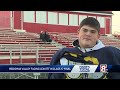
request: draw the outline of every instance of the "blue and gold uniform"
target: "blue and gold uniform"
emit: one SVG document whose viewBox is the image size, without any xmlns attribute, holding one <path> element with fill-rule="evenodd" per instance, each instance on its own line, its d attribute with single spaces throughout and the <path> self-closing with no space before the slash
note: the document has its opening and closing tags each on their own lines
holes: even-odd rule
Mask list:
<svg viewBox="0 0 120 90">
<path fill-rule="evenodd" d="M 88 49 L 84 49 L 84 52 L 83 49 L 78 46 L 71 48 L 64 48 L 58 51 L 52 58 L 50 65 L 82 65 L 80 64 L 84 65 L 86 64 L 93 65 L 91 64 L 96 65 L 101 64 L 116 65 L 120 65 L 120 50 L 114 47 L 108 46 L 110 47 L 104 47 L 106 46 L 102 45 L 101 41 L 97 41 L 99 42 L 92 48 Z M 89 74 L 87 73 L 83 74 L 77 73 L 79 74 L 73 73 L 74 74 L 70 73 L 49 73 L 48 79 L 120 79 L 120 73 L 105 73 L 98 72 Z"/>
</svg>

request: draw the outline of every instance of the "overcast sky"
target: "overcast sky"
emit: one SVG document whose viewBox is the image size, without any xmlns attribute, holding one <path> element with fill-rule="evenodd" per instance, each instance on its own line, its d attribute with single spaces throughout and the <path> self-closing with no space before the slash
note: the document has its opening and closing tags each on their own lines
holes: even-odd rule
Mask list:
<svg viewBox="0 0 120 90">
<path fill-rule="evenodd" d="M 112 33 L 116 32 L 114 31 L 119 31 L 120 33 L 120 11 L 113 11 L 111 12 L 115 15 L 112 16 Z"/>
</svg>

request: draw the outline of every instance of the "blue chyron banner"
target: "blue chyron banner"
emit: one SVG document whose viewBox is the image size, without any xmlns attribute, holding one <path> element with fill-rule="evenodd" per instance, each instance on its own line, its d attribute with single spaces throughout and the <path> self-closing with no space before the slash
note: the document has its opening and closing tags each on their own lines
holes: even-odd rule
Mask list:
<svg viewBox="0 0 120 90">
<path fill-rule="evenodd" d="M 120 65 L 113 65 L 102 64 L 98 65 L 0 65 L 0 72 L 34 72 L 49 73 L 88 73 L 101 72 L 105 73 L 110 72 L 120 72 Z"/>
</svg>

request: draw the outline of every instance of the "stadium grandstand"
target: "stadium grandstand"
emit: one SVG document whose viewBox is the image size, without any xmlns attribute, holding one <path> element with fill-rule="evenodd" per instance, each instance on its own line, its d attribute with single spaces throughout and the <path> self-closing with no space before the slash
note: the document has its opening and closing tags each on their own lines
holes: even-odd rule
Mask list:
<svg viewBox="0 0 120 90">
<path fill-rule="evenodd" d="M 118 32 L 113 33 L 115 34 L 111 34 L 111 29 L 110 25 L 111 25 L 112 12 L 110 11 L 103 12 L 91 11 L 79 11 L 81 12 L 75 11 L 62 12 L 56 11 L 57 12 L 47 11 L 0 11 L 0 64 L 13 65 L 48 65 L 50 62 L 53 55 L 60 49 L 64 47 L 69 47 L 69 48 L 73 47 L 72 42 L 77 39 L 77 35 L 76 31 L 81 20 L 88 16 L 91 16 L 96 18 L 100 21 L 101 25 L 101 36 L 100 40 L 107 46 L 111 45 L 115 47 L 120 48 L 120 33 Z M 2 73 L 4 72 L 0 73 L 0 79 L 46 79 L 47 77 L 47 73 Z M 39 38 L 40 31 L 47 31 L 52 39 L 51 43 L 44 42 Z M 69 16 L 69 21 L 68 19 Z"/>
</svg>

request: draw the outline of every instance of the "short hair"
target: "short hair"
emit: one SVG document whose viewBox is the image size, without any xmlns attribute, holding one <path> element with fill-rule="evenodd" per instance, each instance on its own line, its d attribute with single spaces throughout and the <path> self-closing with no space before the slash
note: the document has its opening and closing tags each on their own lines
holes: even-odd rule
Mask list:
<svg viewBox="0 0 120 90">
<path fill-rule="evenodd" d="M 87 25 L 98 30 L 99 33 L 100 31 L 100 24 L 98 20 L 92 17 L 88 17 L 84 19 L 80 24 L 80 28 L 85 25 Z"/>
</svg>

